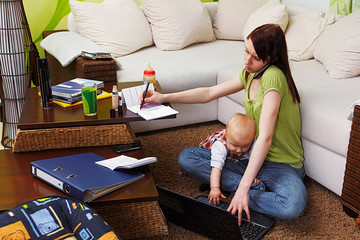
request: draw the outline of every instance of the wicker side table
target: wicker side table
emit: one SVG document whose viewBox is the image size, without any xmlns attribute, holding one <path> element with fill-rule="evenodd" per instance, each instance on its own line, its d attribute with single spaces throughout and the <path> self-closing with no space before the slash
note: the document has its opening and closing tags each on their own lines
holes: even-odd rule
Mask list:
<svg viewBox="0 0 360 240">
<path fill-rule="evenodd" d="M 360 106 L 355 106 L 354 113 L 351 130 L 349 143 L 347 155 L 347 160 L 345 173 L 343 186 L 341 198 L 343 206 L 344 211 L 349 215 L 353 217 L 359 216 L 360 210 Z"/>
</svg>

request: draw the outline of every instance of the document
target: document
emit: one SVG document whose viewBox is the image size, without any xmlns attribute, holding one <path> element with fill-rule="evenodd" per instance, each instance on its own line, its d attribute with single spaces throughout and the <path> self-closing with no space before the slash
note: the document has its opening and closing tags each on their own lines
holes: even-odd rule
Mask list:
<svg viewBox="0 0 360 240">
<path fill-rule="evenodd" d="M 141 166 L 156 162 L 158 158 L 154 157 L 148 157 L 140 159 L 138 159 L 131 157 L 123 155 L 120 155 L 120 156 L 108 159 L 107 160 L 97 161 L 96 164 L 98 164 L 108 168 L 112 170 L 119 169 L 130 169 Z"/>
<path fill-rule="evenodd" d="M 143 92 L 146 88 L 146 85 L 139 86 L 123 89 L 121 93 L 122 95 L 122 99 L 126 104 L 127 109 L 138 115 L 146 120 L 151 120 L 160 118 L 173 115 L 180 113 L 169 106 L 166 106 L 161 104 L 157 104 L 145 103 L 141 109 L 140 108 L 141 103 L 140 99 Z M 154 90 L 153 84 L 150 84 L 149 89 Z"/>
</svg>

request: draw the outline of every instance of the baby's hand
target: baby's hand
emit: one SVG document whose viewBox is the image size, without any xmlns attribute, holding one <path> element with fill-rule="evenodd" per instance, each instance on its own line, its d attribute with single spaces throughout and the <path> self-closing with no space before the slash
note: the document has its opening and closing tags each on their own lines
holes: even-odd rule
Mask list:
<svg viewBox="0 0 360 240">
<path fill-rule="evenodd" d="M 257 184 L 261 182 L 261 180 L 257 178 L 255 178 L 253 184 Z"/>
<path fill-rule="evenodd" d="M 208 197 L 209 203 L 210 205 L 213 202 L 214 205 L 216 206 L 220 205 L 220 196 L 223 199 L 227 198 L 222 194 L 222 193 L 220 189 L 221 188 L 211 188 L 211 190 Z"/>
</svg>

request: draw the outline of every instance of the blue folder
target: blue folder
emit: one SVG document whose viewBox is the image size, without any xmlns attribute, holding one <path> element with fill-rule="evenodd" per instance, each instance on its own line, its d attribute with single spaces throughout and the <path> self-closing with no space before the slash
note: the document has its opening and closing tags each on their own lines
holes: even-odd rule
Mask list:
<svg viewBox="0 0 360 240">
<path fill-rule="evenodd" d="M 60 157 L 35 161 L 31 162 L 31 173 L 36 177 L 44 181 L 74 198 L 84 202 L 89 202 L 99 197 L 144 178 L 144 174 L 131 170 L 111 170 L 94 162 L 106 159 L 92 152 L 87 153 L 84 153 Z"/>
</svg>

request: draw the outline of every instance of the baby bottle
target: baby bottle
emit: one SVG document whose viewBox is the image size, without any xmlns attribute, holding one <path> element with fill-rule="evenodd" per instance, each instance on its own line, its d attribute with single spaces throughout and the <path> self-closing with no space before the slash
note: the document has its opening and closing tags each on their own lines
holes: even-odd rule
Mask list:
<svg viewBox="0 0 360 240">
<path fill-rule="evenodd" d="M 156 89 L 156 79 L 155 70 L 151 67 L 151 63 L 149 63 L 147 68 L 144 71 L 143 76 L 143 80 L 145 81 L 153 84 L 155 91 Z"/>
</svg>

